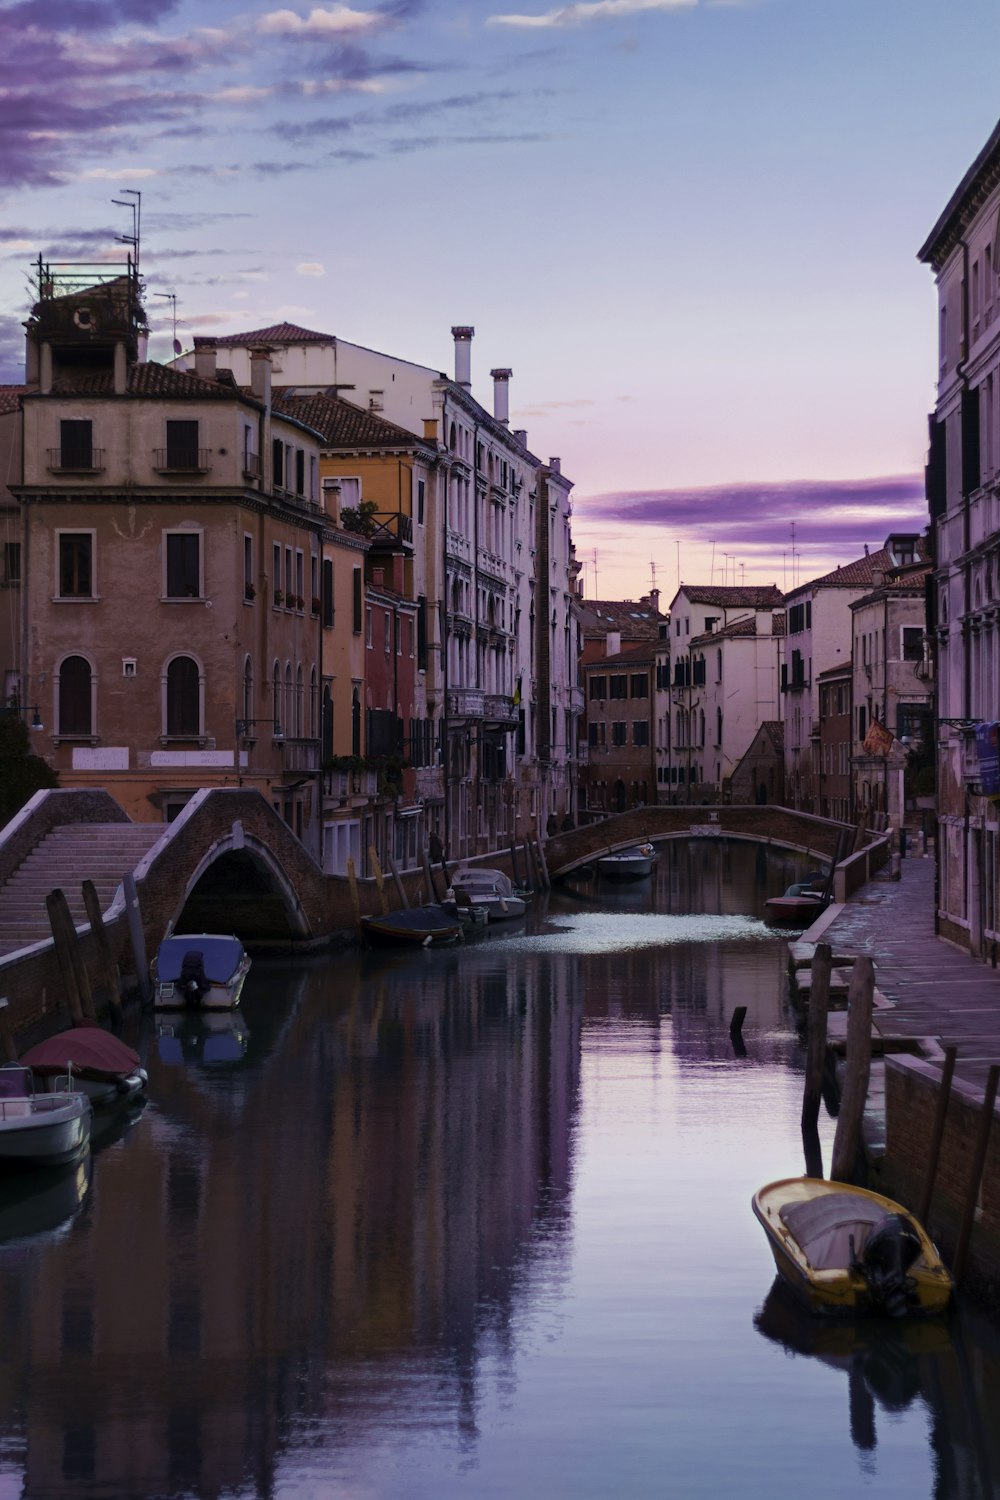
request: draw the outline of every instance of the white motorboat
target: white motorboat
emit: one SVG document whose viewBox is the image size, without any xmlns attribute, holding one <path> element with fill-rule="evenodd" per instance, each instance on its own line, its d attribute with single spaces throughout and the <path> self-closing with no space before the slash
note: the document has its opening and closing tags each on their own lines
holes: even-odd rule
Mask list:
<svg viewBox="0 0 1000 1500">
<path fill-rule="evenodd" d="M 182 934 L 167 937 L 160 945 L 151 968 L 155 1009 L 232 1009 L 238 1004 L 245 979 L 250 967 L 250 960 L 239 940 L 234 935 L 212 934 Z"/>
<path fill-rule="evenodd" d="M 487 914 L 489 922 L 518 918 L 525 914 L 528 904 L 527 894 L 515 888 L 509 877 L 498 869 L 470 866 L 456 868 L 452 875 L 452 885 L 445 899 L 459 908 L 482 908 Z"/>
<path fill-rule="evenodd" d="M 67 1079 L 66 1091 L 35 1095 L 31 1070 L 17 1065 L 0 1066 L 0 1168 L 60 1165 L 73 1161 L 87 1149 L 90 1141 L 92 1114 L 91 1102 L 86 1094 L 71 1089 L 71 1079 Z"/>
<path fill-rule="evenodd" d="M 641 879 L 650 876 L 656 861 L 655 849 L 651 843 L 647 842 L 600 858 L 597 862 L 598 873 L 602 876 L 623 880 Z"/>
</svg>

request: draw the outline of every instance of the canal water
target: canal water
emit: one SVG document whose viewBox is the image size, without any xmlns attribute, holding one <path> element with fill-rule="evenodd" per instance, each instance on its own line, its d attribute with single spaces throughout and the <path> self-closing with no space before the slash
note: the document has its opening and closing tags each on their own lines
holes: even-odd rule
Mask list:
<svg viewBox="0 0 1000 1500">
<path fill-rule="evenodd" d="M 989 1497 L 1000 1484 L 1000 1340 L 994 1327 L 966 1311 L 948 1324 L 824 1326 L 802 1316 L 782 1298 L 749 1198 L 762 1182 L 803 1171 L 798 1125 L 803 1057 L 787 1005 L 786 942 L 761 921 L 764 900 L 802 873 L 795 861 L 743 844 L 668 845 L 651 882 L 560 891 L 523 923 L 493 929 L 456 950 L 256 962 L 235 1017 L 146 1026 L 138 1036 L 151 1076 L 146 1109 L 108 1122 L 88 1163 L 43 1178 L 0 1183 L 0 1498 L 274 1497 L 278 1500 L 484 1497 L 697 1497 L 810 1496 Z M 744 1057 L 733 1049 L 728 1022 L 745 1005 Z"/>
</svg>

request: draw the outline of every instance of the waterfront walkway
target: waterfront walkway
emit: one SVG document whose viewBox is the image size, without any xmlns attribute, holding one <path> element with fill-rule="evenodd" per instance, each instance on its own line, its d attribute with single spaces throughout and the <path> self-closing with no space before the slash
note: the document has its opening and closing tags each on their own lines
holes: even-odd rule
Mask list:
<svg viewBox="0 0 1000 1500">
<path fill-rule="evenodd" d="M 990 1063 L 1000 1062 L 1000 972 L 939 939 L 934 932 L 934 862 L 931 858 L 911 857 L 902 860 L 900 881 L 871 881 L 837 912 L 823 933 L 809 932 L 830 943 L 837 954 L 870 955 L 876 965 L 876 984 L 891 1006 L 875 1012 L 872 1032 L 883 1040 L 886 1051 L 898 1050 L 901 1043 L 924 1042 L 923 1054 L 932 1063 L 940 1054 L 934 1044 L 957 1047 L 956 1076 L 982 1095 Z"/>
</svg>

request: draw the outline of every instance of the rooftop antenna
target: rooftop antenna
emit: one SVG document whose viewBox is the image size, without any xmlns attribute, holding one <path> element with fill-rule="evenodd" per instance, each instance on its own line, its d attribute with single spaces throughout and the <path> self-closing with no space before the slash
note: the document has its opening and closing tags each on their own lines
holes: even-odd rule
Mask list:
<svg viewBox="0 0 1000 1500">
<path fill-rule="evenodd" d="M 656 577 L 656 564 L 654 560 L 650 560 L 651 584 L 651 591 L 655 591 L 657 586 Z"/>
<path fill-rule="evenodd" d="M 598 583 L 598 552 L 596 546 L 593 550 L 593 573 L 594 595 L 595 600 L 599 598 Z"/>
<path fill-rule="evenodd" d="M 711 585 L 714 585 L 715 552 L 716 544 L 713 539 L 712 544 L 710 579 Z"/>
<path fill-rule="evenodd" d="M 680 586 L 681 570 L 680 545 L 680 540 L 676 538 L 675 542 L 677 563 L 676 562 L 677 580 L 677 589 L 679 590 Z"/>
<path fill-rule="evenodd" d="M 793 588 L 796 588 L 798 583 L 797 574 L 796 558 L 795 537 L 795 523 L 793 519 L 791 523 L 791 544 L 792 574 Z"/>
<path fill-rule="evenodd" d="M 136 275 L 138 276 L 140 257 L 141 219 L 141 199 L 142 195 L 140 190 L 125 189 L 121 191 L 134 201 L 125 201 L 125 199 L 115 199 L 111 200 L 114 205 L 131 209 L 133 217 L 133 230 L 132 235 L 119 235 L 119 241 L 131 245 L 134 251 L 134 263 Z"/>
<path fill-rule="evenodd" d="M 173 350 L 175 356 L 180 356 L 182 352 L 182 347 L 180 342 L 177 337 L 177 295 L 172 292 L 158 292 L 154 294 L 171 302 L 172 310 Z"/>
</svg>

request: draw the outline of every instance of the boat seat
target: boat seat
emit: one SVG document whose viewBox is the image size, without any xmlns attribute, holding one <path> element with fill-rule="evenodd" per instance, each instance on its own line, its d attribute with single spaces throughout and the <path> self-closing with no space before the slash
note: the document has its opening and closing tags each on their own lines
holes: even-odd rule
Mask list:
<svg viewBox="0 0 1000 1500">
<path fill-rule="evenodd" d="M 32 1112 L 32 1101 L 26 1098 L 21 1099 L 0 1099 L 0 1115 L 5 1119 L 28 1117 Z"/>
<path fill-rule="evenodd" d="M 846 1268 L 850 1260 L 850 1236 L 854 1238 L 855 1253 L 860 1256 L 870 1230 L 884 1217 L 884 1209 L 878 1203 L 870 1203 L 852 1194 L 830 1193 L 817 1198 L 789 1204 L 779 1210 L 779 1216 L 799 1245 L 815 1270 Z"/>
</svg>

